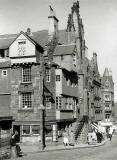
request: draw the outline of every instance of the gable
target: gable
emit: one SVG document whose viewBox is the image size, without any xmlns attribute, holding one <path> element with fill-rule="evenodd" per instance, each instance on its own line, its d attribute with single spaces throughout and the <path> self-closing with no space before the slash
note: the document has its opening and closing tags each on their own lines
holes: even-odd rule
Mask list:
<svg viewBox="0 0 117 160">
<path fill-rule="evenodd" d="M 10 58 L 16 57 L 19 58 L 17 57 L 35 56 L 35 46 L 25 35 L 21 34 L 14 40 L 14 41 L 9 48 L 9 54 Z"/>
</svg>

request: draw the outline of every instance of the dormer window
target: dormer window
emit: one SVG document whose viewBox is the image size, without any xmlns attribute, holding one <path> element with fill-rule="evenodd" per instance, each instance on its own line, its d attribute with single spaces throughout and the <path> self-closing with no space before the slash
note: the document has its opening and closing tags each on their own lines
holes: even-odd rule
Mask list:
<svg viewBox="0 0 117 160">
<path fill-rule="evenodd" d="M 21 41 L 19 42 L 18 43 L 18 55 L 21 56 L 25 55 L 26 49 L 26 41 Z"/>
</svg>

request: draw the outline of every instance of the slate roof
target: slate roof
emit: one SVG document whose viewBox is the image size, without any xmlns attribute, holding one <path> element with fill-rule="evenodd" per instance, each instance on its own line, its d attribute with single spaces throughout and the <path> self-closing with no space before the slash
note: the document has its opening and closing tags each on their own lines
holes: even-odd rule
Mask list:
<svg viewBox="0 0 117 160">
<path fill-rule="evenodd" d="M 4 68 L 11 67 L 11 63 L 10 59 L 4 58 L 6 59 L 0 59 L 0 68 Z"/>
<path fill-rule="evenodd" d="M 59 56 L 60 55 L 69 55 L 73 54 L 74 48 L 75 48 L 75 44 L 70 44 L 72 45 L 58 45 L 55 49 L 53 55 Z"/>
<path fill-rule="evenodd" d="M 37 43 L 43 47 L 46 45 L 47 45 L 48 41 L 48 30 L 40 30 L 42 31 L 32 32 L 31 36 L 28 36 L 35 41 Z M 0 35 L 0 49 L 7 49 L 10 45 L 15 39 L 18 35 L 19 33 L 17 34 L 12 34 Z M 63 44 L 67 44 L 67 32 L 64 30 L 59 30 L 59 43 Z"/>
<path fill-rule="evenodd" d="M 7 49 L 10 45 L 15 39 L 17 35 L 18 34 L 13 34 L 9 35 L 0 35 L 0 49 Z"/>
</svg>

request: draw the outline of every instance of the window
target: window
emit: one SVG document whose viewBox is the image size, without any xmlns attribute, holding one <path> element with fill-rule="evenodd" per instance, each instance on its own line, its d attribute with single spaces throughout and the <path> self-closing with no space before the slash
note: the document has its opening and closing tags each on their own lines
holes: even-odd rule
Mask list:
<svg viewBox="0 0 117 160">
<path fill-rule="evenodd" d="M 56 81 L 60 81 L 60 75 L 56 75 Z"/>
<path fill-rule="evenodd" d="M 46 76 L 46 82 L 50 82 L 50 69 L 46 69 L 46 74 L 45 72 Z"/>
<path fill-rule="evenodd" d="M 0 50 L 0 58 L 4 58 L 5 56 L 5 50 Z"/>
<path fill-rule="evenodd" d="M 61 60 L 64 60 L 64 58 L 62 54 L 61 56 Z"/>
<path fill-rule="evenodd" d="M 67 82 L 67 86 L 71 85 L 70 84 L 70 80 L 68 78 Z"/>
<path fill-rule="evenodd" d="M 68 99 L 69 98 L 65 97 L 65 109 L 69 108 L 68 107 Z"/>
<path fill-rule="evenodd" d="M 105 104 L 105 109 L 110 109 L 110 105 L 109 104 Z"/>
<path fill-rule="evenodd" d="M 32 108 L 32 93 L 23 93 L 22 96 L 22 108 L 26 109 L 31 108 Z"/>
<path fill-rule="evenodd" d="M 58 109 L 58 97 L 56 97 L 56 109 Z"/>
<path fill-rule="evenodd" d="M 31 66 L 24 66 L 22 69 L 22 82 L 26 83 L 27 82 L 31 82 Z"/>
<path fill-rule="evenodd" d="M 2 77 L 7 77 L 7 70 L 2 70 Z"/>
<path fill-rule="evenodd" d="M 18 43 L 18 55 L 21 56 L 25 55 L 26 49 L 26 41 L 21 41 L 19 42 Z"/>
<path fill-rule="evenodd" d="M 23 128 L 23 135 L 27 135 L 28 134 L 29 136 L 30 132 L 30 126 L 28 125 L 24 125 Z"/>
<path fill-rule="evenodd" d="M 74 109 L 72 107 L 72 103 L 73 101 L 71 97 L 69 97 L 69 109 Z"/>
<path fill-rule="evenodd" d="M 73 58 L 73 64 L 76 65 L 76 55 L 74 53 Z"/>
<path fill-rule="evenodd" d="M 56 109 L 61 109 L 62 101 L 62 99 L 61 101 L 62 97 L 56 97 Z"/>
<path fill-rule="evenodd" d="M 32 127 L 32 134 L 39 134 L 40 132 L 40 126 L 39 125 L 35 125 L 33 126 Z"/>
<path fill-rule="evenodd" d="M 107 101 L 110 100 L 110 95 L 105 95 L 105 98 Z"/>
<path fill-rule="evenodd" d="M 105 83 L 105 86 L 108 88 L 110 84 L 111 83 L 107 80 Z"/>
<path fill-rule="evenodd" d="M 46 125 L 45 128 L 45 135 L 48 136 L 52 136 L 52 126 L 50 125 Z"/>
<path fill-rule="evenodd" d="M 51 107 L 51 97 L 46 97 L 46 107 L 49 108 Z"/>
</svg>

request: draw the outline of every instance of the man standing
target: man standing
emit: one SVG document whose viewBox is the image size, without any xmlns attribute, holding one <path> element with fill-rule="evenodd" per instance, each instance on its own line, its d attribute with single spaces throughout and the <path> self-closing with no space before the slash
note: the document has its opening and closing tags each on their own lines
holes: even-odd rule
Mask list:
<svg viewBox="0 0 117 160">
<path fill-rule="evenodd" d="M 12 160 L 16 160 L 17 156 L 16 151 L 16 137 L 15 139 L 16 133 L 14 133 L 11 138 L 10 142 L 11 150 L 11 158 Z"/>
<path fill-rule="evenodd" d="M 111 127 L 109 130 L 109 136 L 111 142 L 112 139 L 113 129 Z"/>
</svg>

